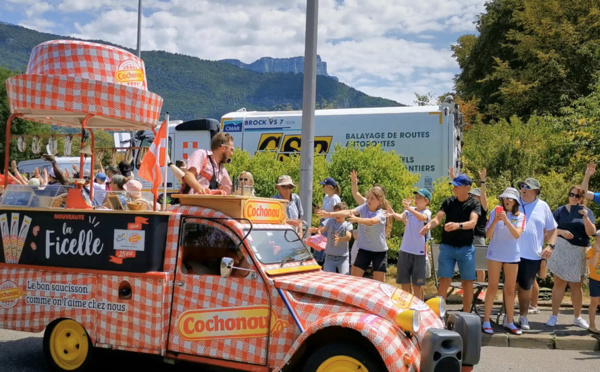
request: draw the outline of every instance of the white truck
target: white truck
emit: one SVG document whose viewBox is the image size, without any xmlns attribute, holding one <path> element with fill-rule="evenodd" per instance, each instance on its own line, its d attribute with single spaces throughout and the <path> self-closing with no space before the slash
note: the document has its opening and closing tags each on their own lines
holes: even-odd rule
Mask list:
<svg viewBox="0 0 600 372">
<path fill-rule="evenodd" d="M 440 106 L 390 107 L 315 110 L 315 139 L 314 144 L 316 151 L 330 157 L 335 145 L 364 147 L 379 144 L 385 150 L 394 151 L 401 155 L 408 170 L 421 175 L 418 186 L 432 188 L 433 181 L 440 177 L 447 176 L 450 165 L 460 170 L 461 165 L 460 161 L 462 132 L 462 115 L 450 95 Z M 242 110 L 225 114 L 221 120 L 222 130 L 233 135 L 235 146 L 252 154 L 259 151 L 269 151 L 276 152 L 280 158 L 301 152 L 301 139 L 302 111 L 276 111 L 272 112 L 246 111 Z"/>
<path fill-rule="evenodd" d="M 335 144 L 346 146 L 353 145 L 362 147 L 380 144 L 384 150 L 394 151 L 400 154 L 409 171 L 421 175 L 418 186 L 432 189 L 434 180 L 447 175 L 448 167 L 461 168 L 462 115 L 451 97 L 447 97 L 444 103 L 439 106 L 394 107 L 315 110 L 315 149 L 329 158 L 333 152 Z M 198 148 L 210 149 L 210 139 L 220 130 L 232 134 L 235 146 L 252 154 L 261 151 L 275 151 L 280 159 L 295 153 L 299 154 L 301 146 L 302 111 L 282 111 L 266 112 L 242 110 L 225 114 L 219 122 L 213 119 L 201 119 L 184 122 L 178 121 L 168 123 L 169 153 L 172 161 L 186 160 Z M 152 131 L 140 131 L 135 133 L 131 142 L 132 147 L 149 147 L 154 138 Z M 181 186 L 172 173 L 168 172 L 167 187 L 169 193 L 176 192 Z M 134 174 L 138 170 L 144 152 L 134 151 Z M 115 139 L 115 145 L 120 148 L 126 141 Z M 150 183 L 142 180 L 145 189 L 150 189 Z"/>
</svg>

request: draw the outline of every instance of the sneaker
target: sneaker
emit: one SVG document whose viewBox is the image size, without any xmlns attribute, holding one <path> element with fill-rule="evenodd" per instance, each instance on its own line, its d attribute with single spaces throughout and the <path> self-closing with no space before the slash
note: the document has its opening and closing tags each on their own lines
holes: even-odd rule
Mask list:
<svg viewBox="0 0 600 372">
<path fill-rule="evenodd" d="M 522 333 L 521 329 L 520 329 L 513 324 L 515 323 L 509 323 L 505 328 L 514 335 L 522 335 Z"/>
<path fill-rule="evenodd" d="M 535 306 L 535 307 L 530 305 L 529 310 L 528 308 L 528 313 L 531 314 L 540 314 L 540 312 L 539 307 Z"/>
<path fill-rule="evenodd" d="M 482 327 L 484 333 L 492 335 L 494 333 L 492 327 L 491 328 L 491 324 L 488 320 L 488 322 L 483 322 Z"/>
<path fill-rule="evenodd" d="M 587 329 L 589 328 L 589 324 L 581 317 L 576 317 L 578 318 L 574 318 L 573 324 L 578 327 L 585 329 Z"/>
<path fill-rule="evenodd" d="M 557 315 L 551 315 L 550 319 L 547 321 L 546 325 L 552 327 L 556 326 L 557 322 Z"/>
<path fill-rule="evenodd" d="M 520 316 L 519 322 L 522 330 L 530 330 L 530 327 L 527 318 L 524 316 Z"/>
</svg>

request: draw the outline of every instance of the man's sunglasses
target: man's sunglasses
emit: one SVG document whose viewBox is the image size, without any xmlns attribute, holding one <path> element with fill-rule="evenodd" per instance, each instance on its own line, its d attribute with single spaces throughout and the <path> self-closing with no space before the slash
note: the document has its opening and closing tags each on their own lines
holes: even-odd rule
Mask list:
<svg viewBox="0 0 600 372">
<path fill-rule="evenodd" d="M 523 183 L 523 184 L 520 185 L 521 190 L 522 189 L 531 190 L 531 189 L 528 185 Z"/>
</svg>

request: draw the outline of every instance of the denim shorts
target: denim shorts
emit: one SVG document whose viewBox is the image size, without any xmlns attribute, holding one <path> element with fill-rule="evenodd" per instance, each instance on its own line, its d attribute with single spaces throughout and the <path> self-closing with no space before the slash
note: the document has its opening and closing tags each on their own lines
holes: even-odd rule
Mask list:
<svg viewBox="0 0 600 372">
<path fill-rule="evenodd" d="M 440 244 L 440 251 L 438 259 L 438 276 L 442 278 L 453 278 L 455 265 L 458 265 L 461 280 L 476 280 L 475 259 L 475 248 L 473 245 L 462 247 L 455 247 L 444 244 Z"/>
</svg>

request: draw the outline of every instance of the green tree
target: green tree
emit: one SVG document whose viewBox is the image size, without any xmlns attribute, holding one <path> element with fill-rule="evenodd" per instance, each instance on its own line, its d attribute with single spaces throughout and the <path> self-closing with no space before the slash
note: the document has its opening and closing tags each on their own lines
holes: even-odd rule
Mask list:
<svg viewBox="0 0 600 372">
<path fill-rule="evenodd" d="M 491 118 L 507 118 L 513 115 L 528 117 L 533 114 L 558 114 L 561 107 L 589 94 L 594 86 L 589 84 L 598 82 L 600 67 L 600 5 L 597 1 L 581 0 L 564 1 L 556 0 L 496 0 L 486 3 L 486 11 L 477 22 L 479 36 L 467 35 L 461 37 L 452 49 L 461 69 L 456 81 L 456 90 L 464 98 L 476 97 L 479 101 L 479 111 Z"/>
</svg>

